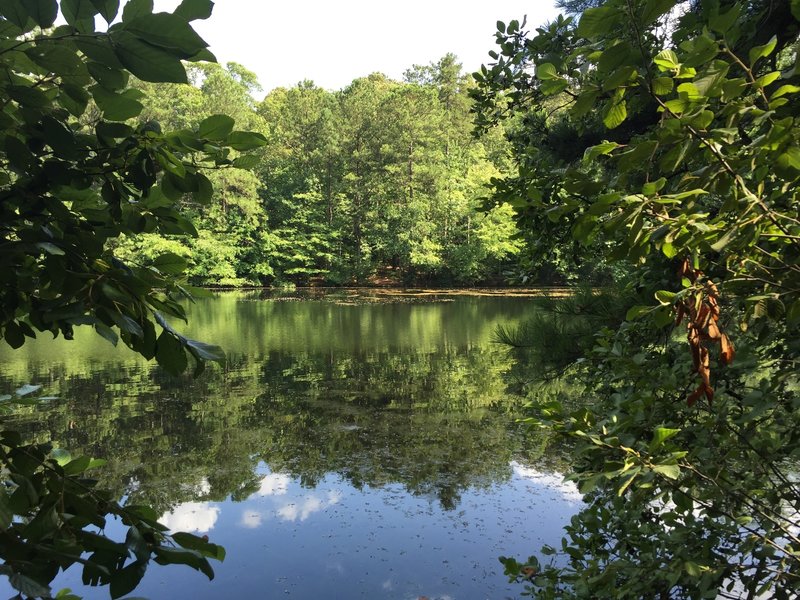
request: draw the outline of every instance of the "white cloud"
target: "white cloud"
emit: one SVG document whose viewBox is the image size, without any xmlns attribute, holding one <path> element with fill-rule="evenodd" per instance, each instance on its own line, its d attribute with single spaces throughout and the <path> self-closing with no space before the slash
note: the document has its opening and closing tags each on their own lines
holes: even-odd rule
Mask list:
<svg viewBox="0 0 800 600">
<path fill-rule="evenodd" d="M 579 491 L 575 483 L 570 481 L 564 481 L 564 475 L 557 472 L 546 473 L 520 464 L 513 460 L 510 464 L 515 475 L 532 481 L 544 487 L 561 493 L 566 501 L 577 504 L 581 503 L 583 496 Z"/>
<path fill-rule="evenodd" d="M 165 514 L 158 520 L 171 530 L 176 531 L 194 532 L 203 533 L 210 531 L 214 526 L 219 516 L 220 510 L 218 506 L 213 506 L 206 502 L 187 502 L 179 505 L 169 512 Z"/>
<path fill-rule="evenodd" d="M 257 494 L 261 496 L 275 496 L 284 495 L 287 493 L 289 484 L 291 482 L 291 478 L 288 474 L 271 473 L 264 476 L 261 482 L 259 490 Z"/>
<path fill-rule="evenodd" d="M 259 511 L 251 510 L 245 510 L 242 514 L 240 525 L 247 528 L 252 529 L 258 528 L 262 523 L 263 519 L 263 515 Z"/>
<path fill-rule="evenodd" d="M 309 516 L 325 508 L 325 503 L 319 498 L 315 496 L 306 496 L 304 500 L 300 503 L 289 503 L 280 508 L 277 512 L 278 516 L 285 520 L 292 521 L 298 520 L 302 521 L 306 520 Z"/>
</svg>

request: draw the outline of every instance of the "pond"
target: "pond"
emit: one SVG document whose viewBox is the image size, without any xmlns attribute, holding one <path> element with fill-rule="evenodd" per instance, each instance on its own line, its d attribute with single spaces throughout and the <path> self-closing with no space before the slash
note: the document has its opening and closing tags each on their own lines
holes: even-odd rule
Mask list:
<svg viewBox="0 0 800 600">
<path fill-rule="evenodd" d="M 17 351 L 3 351 L 0 393 L 26 383 L 41 385 L 45 400 L 3 418 L 33 441 L 51 439 L 72 453 L 107 458 L 109 463 L 94 475 L 126 501 L 154 505 L 170 528 L 205 535 L 228 550 L 225 563 L 212 563 L 217 577 L 211 582 L 188 567 L 151 567 L 134 595 L 152 598 L 218 598 L 228 594 L 244 598 L 377 598 L 463 600 L 518 596 L 522 588 L 508 583 L 497 557 L 533 555 L 543 544 L 560 544 L 562 527 L 580 507 L 580 494 L 562 480 L 564 457 L 550 446 L 546 432 L 531 432 L 516 422 L 525 401 L 517 394 L 530 369 L 492 339 L 497 326 L 514 327 L 538 310 L 531 297 L 429 294 L 420 296 L 344 291 L 329 294 L 277 295 L 261 292 L 224 292 L 190 307 L 190 336 L 222 345 L 229 356 L 226 366 L 211 365 L 201 379 L 172 378 L 123 347 L 115 348 L 91 331 L 77 331 L 75 342 L 39 339 Z M 73 568 L 58 579 L 54 588 L 69 587 L 85 598 L 108 598 L 108 590 L 82 587 L 80 570 Z M 111 522 L 106 531 L 113 536 L 122 529 Z M 12 594 L 3 579 L 0 593 Z"/>
</svg>

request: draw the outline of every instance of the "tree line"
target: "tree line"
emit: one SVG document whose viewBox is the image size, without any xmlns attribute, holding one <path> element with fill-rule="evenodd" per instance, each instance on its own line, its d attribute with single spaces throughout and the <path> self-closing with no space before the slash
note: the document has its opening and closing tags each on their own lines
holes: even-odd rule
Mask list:
<svg viewBox="0 0 800 600">
<path fill-rule="evenodd" d="M 145 108 L 137 119 L 158 121 L 167 130 L 189 128 L 217 112 L 233 117 L 237 128 L 264 134 L 266 145 L 235 168 L 209 173 L 215 191 L 209 205 L 184 200 L 181 207 L 194 223 L 197 234 L 188 239 L 151 231 L 119 241 L 118 253 L 126 259 L 146 266 L 167 251 L 187 261 L 187 275 L 194 284 L 209 286 L 408 283 L 470 284 L 500 280 L 522 247 L 510 205 L 500 202 L 483 210 L 489 182 L 509 168 L 509 147 L 500 129 L 477 138 L 472 133 L 470 89 L 474 83 L 451 53 L 436 62 L 408 69 L 400 82 L 376 73 L 355 80 L 343 90 L 332 92 L 305 81 L 293 87 L 273 89 L 259 102 L 254 97 L 261 89 L 254 74 L 234 62 L 225 66 L 209 63 L 189 67 L 190 87 L 159 83 L 135 83 Z"/>
</svg>

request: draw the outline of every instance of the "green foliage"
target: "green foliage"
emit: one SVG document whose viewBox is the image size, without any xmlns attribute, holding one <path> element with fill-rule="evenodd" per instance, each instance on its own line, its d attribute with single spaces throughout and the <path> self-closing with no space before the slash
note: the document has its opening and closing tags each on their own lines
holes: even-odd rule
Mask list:
<svg viewBox="0 0 800 600">
<path fill-rule="evenodd" d="M 551 226 L 548 233 L 538 233 L 533 251 L 540 255 L 570 247 L 580 258 L 622 263 L 637 297 L 621 303 L 618 320 L 596 330 L 594 339 L 566 369 L 583 384 L 588 407 L 575 409 L 556 403 L 538 403 L 534 420 L 575 441 L 580 459 L 572 476 L 587 495 L 588 508 L 572 522 L 559 553 L 565 562 L 546 565 L 505 562 L 509 575 L 523 577 L 540 597 L 700 598 L 705 597 L 796 597 L 800 572 L 795 471 L 800 452 L 800 407 L 797 403 L 798 325 L 800 238 L 797 153 L 800 146 L 798 105 L 790 99 L 798 88 L 797 55 L 798 24 L 788 2 L 703 2 L 680 8 L 677 2 L 609 0 L 579 4 L 579 18 L 561 16 L 529 37 L 526 31 L 499 30 L 496 63 L 476 74 L 480 126 L 513 114 L 519 177 L 498 183 L 498 196 L 516 208 L 521 228 Z M 689 316 L 689 346 L 675 334 L 684 314 Z M 730 337 L 737 346 L 733 365 Z"/>
<path fill-rule="evenodd" d="M 182 202 L 208 202 L 213 191 L 205 170 L 227 168 L 237 160 L 232 152 L 258 147 L 266 142 L 260 134 L 231 130 L 229 116 L 210 116 L 200 124 L 165 133 L 156 121 L 141 118 L 145 87 L 153 83 L 188 82 L 183 61 L 214 60 L 189 22 L 210 15 L 211 0 L 184 0 L 174 13 L 153 13 L 152 1 L 127 1 L 118 22 L 119 1 L 13 0 L 0 6 L 0 290 L 0 336 L 14 349 L 43 331 L 72 340 L 75 326 L 87 325 L 115 346 L 120 340 L 173 375 L 183 373 L 192 357 L 197 375 L 208 361 L 224 361 L 220 348 L 193 340 L 177 332 L 166 318 L 186 319 L 181 299 L 193 299 L 183 279 L 190 264 L 182 245 L 172 236 L 198 236 L 195 227 L 182 211 Z M 222 559 L 222 550 L 201 540 L 169 536 L 148 507 L 121 506 L 82 472 L 99 464 L 83 456 L 70 461 L 47 445 L 25 445 L 18 434 L 5 432 L 0 443 L 0 529 L 3 564 L 0 569 L 22 596 L 49 597 L 49 584 L 58 571 L 76 562 L 84 565 L 84 582 L 110 586 L 112 598 L 128 594 L 142 577 L 151 558 L 160 564 L 185 563 L 213 577 L 207 557 Z M 120 260 L 120 239 L 145 234 L 157 238 L 146 263 Z M 102 528 L 108 516 L 120 518 L 128 527 L 128 539 L 121 544 L 85 529 L 91 525 Z M 94 29 L 97 14 L 110 25 L 104 31 Z M 31 389 L 20 388 L 16 402 L 26 402 Z M 131 74 L 145 83 L 129 88 Z M 65 23 L 54 27 L 60 15 Z"/>
<path fill-rule="evenodd" d="M 91 585 L 109 585 L 111 598 L 119 598 L 133 590 L 144 575 L 151 560 L 163 564 L 186 564 L 214 578 L 208 559 L 223 560 L 225 555 L 223 548 L 187 533 L 169 534 L 167 528 L 157 522 L 158 515 L 149 507 L 133 505 L 121 506 L 110 494 L 97 486 L 97 480 L 89 477 L 86 472 L 103 466 L 106 462 L 83 456 L 73 459 L 68 451 L 45 444 L 23 444 L 19 432 L 0 432 L 0 460 L 3 466 L 3 484 L 0 488 L 0 530 L 3 542 L 0 548 L 0 556 L 4 561 L 0 570 L 23 598 L 51 598 L 50 583 L 59 572 L 75 564 L 83 565 L 83 583 Z M 126 540 L 117 542 L 91 530 L 104 528 L 109 519 L 119 519 L 127 528 Z M 26 390 L 17 390 L 18 395 L 27 396 Z"/>
<path fill-rule="evenodd" d="M 229 116 L 210 116 L 197 127 L 164 134 L 156 122 L 122 123 L 142 112 L 141 91 L 127 87 L 129 72 L 149 82 L 186 81 L 182 59 L 208 58 L 204 43 L 181 14 L 153 13 L 146 3 L 127 3 L 121 22 L 100 33 L 93 30 L 96 13 L 113 20 L 115 5 L 65 2 L 61 8 L 67 24 L 49 30 L 56 2 L 39 3 L 11 3 L 4 9 L 0 41 L 0 57 L 5 75 L 0 82 L 0 150 L 0 196 L 2 200 L 2 279 L 0 330 L 7 343 L 17 347 L 38 331 L 71 337 L 74 325 L 91 325 L 106 338 L 119 339 L 135 350 L 164 364 L 167 346 L 202 363 L 203 358 L 177 334 L 156 332 L 158 315 L 185 318 L 177 299 L 191 296 L 179 277 L 188 263 L 177 260 L 180 251 L 153 257 L 149 265 L 123 263 L 111 251 L 115 238 L 145 233 L 165 235 L 197 235 L 194 227 L 181 213 L 177 201 L 186 195 L 202 201 L 211 185 L 202 169 L 231 164 L 229 147 L 248 148 L 264 144 L 259 135 L 233 132 Z M 203 13 L 208 2 L 185 7 L 189 14 Z M 189 362 L 185 358 L 169 362 L 170 368 Z"/>
</svg>

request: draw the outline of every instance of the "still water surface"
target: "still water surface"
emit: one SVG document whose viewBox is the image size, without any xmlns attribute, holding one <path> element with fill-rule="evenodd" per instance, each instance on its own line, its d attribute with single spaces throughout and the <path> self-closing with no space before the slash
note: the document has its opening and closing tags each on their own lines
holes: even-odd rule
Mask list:
<svg viewBox="0 0 800 600">
<path fill-rule="evenodd" d="M 134 595 L 152 598 L 376 598 L 461 600 L 516 597 L 522 589 L 508 584 L 497 559 L 501 555 L 528 557 L 545 543 L 558 544 L 564 523 L 579 509 L 580 495 L 561 481 L 562 462 L 541 433 L 531 434 L 515 422 L 524 401 L 514 393 L 531 373 L 492 338 L 497 325 L 514 326 L 536 311 L 535 299 L 519 297 L 430 296 L 418 298 L 347 292 L 307 297 L 238 292 L 222 294 L 191 307 L 189 335 L 224 346 L 230 359 L 225 367 L 211 366 L 201 379 L 174 378 L 123 348 L 114 348 L 90 331 L 78 333 L 74 342 L 38 340 L 18 351 L 1 353 L 0 393 L 23 383 L 42 384 L 49 399 L 4 419 L 33 439 L 52 439 L 72 452 L 110 459 L 98 477 L 123 498 L 155 505 L 170 528 L 198 533 L 227 548 L 225 563 L 214 563 L 215 581 L 185 567 L 151 567 Z M 82 587 L 79 570 L 70 570 L 55 583 L 88 598 L 108 598 L 107 590 Z M 112 522 L 106 533 L 119 531 Z"/>
</svg>

